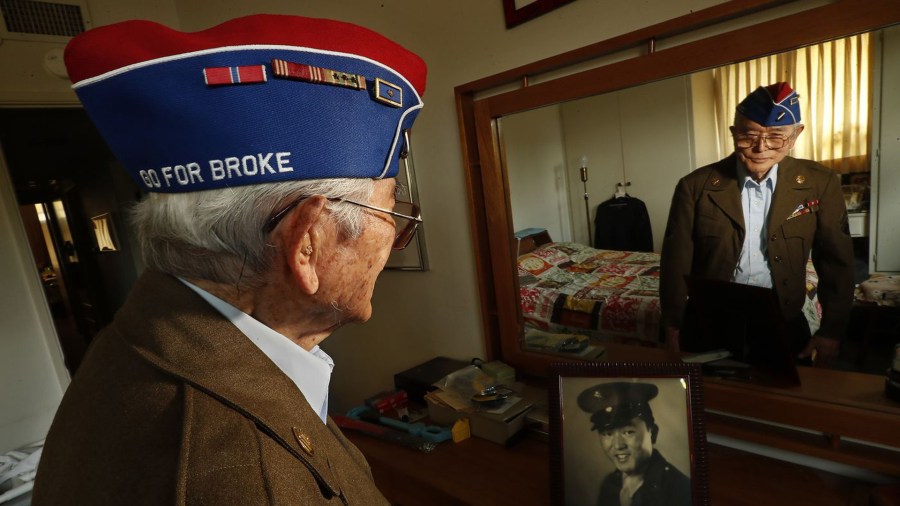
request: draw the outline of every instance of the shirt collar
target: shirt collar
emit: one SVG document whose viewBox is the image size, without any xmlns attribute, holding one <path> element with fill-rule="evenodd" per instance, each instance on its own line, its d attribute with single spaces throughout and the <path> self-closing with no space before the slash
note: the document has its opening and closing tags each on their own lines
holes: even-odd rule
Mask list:
<svg viewBox="0 0 900 506">
<path fill-rule="evenodd" d="M 777 183 L 778 170 L 779 166 L 777 163 L 771 168 L 762 182 L 758 183 L 753 179 L 743 163 L 736 156 L 737 172 L 737 178 L 741 183 L 741 188 L 747 187 L 748 181 L 753 185 L 763 186 L 764 185 L 768 186 L 771 191 L 774 191 Z"/>
<path fill-rule="evenodd" d="M 334 363 L 330 356 L 317 345 L 308 351 L 252 317 L 199 287 L 181 278 L 177 278 L 194 291 L 234 325 L 246 336 L 286 375 L 292 380 L 315 412 L 326 424 L 328 409 L 328 388 Z"/>
</svg>

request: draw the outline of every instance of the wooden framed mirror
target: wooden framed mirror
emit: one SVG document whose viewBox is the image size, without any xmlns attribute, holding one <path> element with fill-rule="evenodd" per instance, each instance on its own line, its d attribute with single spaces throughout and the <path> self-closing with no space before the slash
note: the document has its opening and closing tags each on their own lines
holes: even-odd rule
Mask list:
<svg viewBox="0 0 900 506">
<path fill-rule="evenodd" d="M 510 182 L 501 135 L 504 118 L 550 106 L 625 90 L 679 76 L 888 27 L 900 23 L 900 4 L 887 0 L 840 0 L 825 2 L 748 0 L 723 3 L 682 17 L 458 86 L 455 90 L 481 299 L 481 309 L 489 359 L 502 359 L 524 375 L 546 378 L 551 363 L 562 361 L 558 355 L 525 350 L 516 260 L 518 247 L 513 219 Z M 763 420 L 765 427 L 731 418 L 723 422 L 718 413 L 707 418 L 709 428 L 720 433 L 859 465 L 900 476 L 895 452 L 838 443 L 845 436 L 900 449 L 900 437 L 893 428 L 900 417 L 900 406 L 892 405 L 879 393 L 884 381 L 876 375 L 817 369 L 815 376 L 797 391 L 760 390 L 746 385 L 706 382 L 707 407 L 727 414 Z M 779 434 L 772 429 L 772 422 L 817 431 L 820 435 Z M 659 360 L 658 348 L 647 347 L 636 352 L 629 360 Z M 672 187 L 663 189 L 671 196 Z"/>
<path fill-rule="evenodd" d="M 501 141 L 502 119 L 514 114 L 626 89 L 727 64 L 756 58 L 890 26 L 900 22 L 900 4 L 886 0 L 837 1 L 833 2 L 731 1 L 666 22 L 458 86 L 455 91 L 469 195 L 470 213 L 478 269 L 483 323 L 490 358 L 503 360 L 523 373 L 545 378 L 550 363 L 561 360 L 558 356 L 526 350 L 523 346 L 523 320 L 519 302 L 519 283 L 516 264 L 517 248 L 505 148 Z M 712 406 L 740 408 L 734 398 L 749 399 L 746 388 L 729 386 L 727 396 L 709 395 Z M 881 421 L 898 419 L 900 410 L 889 407 L 862 414 Z M 834 371 L 833 380 L 839 382 L 855 373 Z M 899 438 L 884 434 L 887 443 L 900 448 Z M 839 402 L 816 400 L 828 411 Z"/>
</svg>

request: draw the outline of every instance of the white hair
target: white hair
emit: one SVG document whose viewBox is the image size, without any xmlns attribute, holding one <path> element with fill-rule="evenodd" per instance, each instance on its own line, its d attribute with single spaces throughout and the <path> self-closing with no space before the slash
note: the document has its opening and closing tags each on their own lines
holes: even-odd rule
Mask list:
<svg viewBox="0 0 900 506">
<path fill-rule="evenodd" d="M 133 207 L 131 219 L 136 229 L 144 261 L 148 268 L 179 276 L 235 285 L 256 286 L 262 281 L 258 276 L 268 268 L 274 251 L 264 230 L 273 215 L 306 196 L 321 195 L 330 198 L 343 198 L 365 202 L 369 200 L 374 189 L 374 180 L 340 178 L 271 183 L 175 194 L 153 193 Z M 362 207 L 328 201 L 327 205 L 343 233 L 352 238 L 359 236 L 363 230 Z"/>
</svg>

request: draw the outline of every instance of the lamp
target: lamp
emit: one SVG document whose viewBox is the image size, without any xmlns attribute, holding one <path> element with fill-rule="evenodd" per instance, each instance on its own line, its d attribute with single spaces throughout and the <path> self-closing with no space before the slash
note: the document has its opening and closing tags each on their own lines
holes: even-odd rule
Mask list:
<svg viewBox="0 0 900 506">
<path fill-rule="evenodd" d="M 593 246 L 590 215 L 589 204 L 589 196 L 586 183 L 587 183 L 588 177 L 587 161 L 588 159 L 586 155 L 582 155 L 581 160 L 580 175 L 584 190 L 584 197 L 586 217 L 586 223 L 589 241 L 589 246 Z"/>
</svg>

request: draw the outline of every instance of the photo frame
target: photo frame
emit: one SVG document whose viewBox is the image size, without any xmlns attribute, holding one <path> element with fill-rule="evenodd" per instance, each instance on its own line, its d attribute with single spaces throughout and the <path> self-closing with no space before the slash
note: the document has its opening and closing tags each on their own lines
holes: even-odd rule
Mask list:
<svg viewBox="0 0 900 506">
<path fill-rule="evenodd" d="M 425 246 L 424 223 L 420 223 L 413 239 L 405 249 L 397 251 L 392 251 L 385 266 L 386 270 L 428 271 L 428 261 Z M 407 151 L 406 156 L 401 158 L 399 170 L 397 177 L 397 182 L 403 190 L 396 196 L 400 200 L 405 200 L 421 206 L 417 189 L 417 185 L 409 132 L 404 131 L 404 140 Z"/>
<path fill-rule="evenodd" d="M 502 0 L 506 24 L 506 28 L 509 29 L 530 20 L 540 16 L 566 4 L 573 2 L 575 0 Z"/>
<path fill-rule="evenodd" d="M 105 213 L 91 218 L 91 225 L 94 236 L 96 251 L 101 252 L 113 252 L 119 249 L 117 236 L 111 214 Z"/>
<path fill-rule="evenodd" d="M 634 493 L 646 494 L 666 489 L 666 504 L 709 506 L 705 424 L 703 419 L 702 378 L 699 364 L 675 362 L 638 363 L 567 362 L 551 364 L 549 396 L 551 467 L 551 489 L 554 504 L 565 505 L 600 504 L 618 504 L 622 478 L 636 469 L 646 469 L 643 485 Z"/>
</svg>

